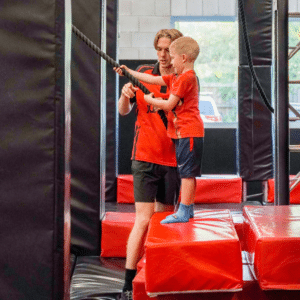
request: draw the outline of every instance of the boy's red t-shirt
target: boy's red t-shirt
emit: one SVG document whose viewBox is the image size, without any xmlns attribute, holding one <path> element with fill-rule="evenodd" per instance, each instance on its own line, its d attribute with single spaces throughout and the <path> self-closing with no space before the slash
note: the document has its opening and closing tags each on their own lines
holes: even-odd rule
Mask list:
<svg viewBox="0 0 300 300">
<path fill-rule="evenodd" d="M 202 119 L 200 115 L 199 106 L 199 92 L 197 78 L 195 72 L 192 70 L 190 70 L 180 75 L 172 74 L 166 75 L 162 77 L 169 89 L 171 94 L 178 96 L 180 100 L 176 106 L 168 113 L 168 136 L 174 139 L 190 137 L 204 137 L 204 124 Z"/>
<path fill-rule="evenodd" d="M 167 130 L 159 114 L 153 110 L 153 106 L 148 104 L 144 99 L 144 94 L 140 89 L 136 92 L 136 96 L 132 102 L 136 102 L 136 113 L 137 117 L 135 125 L 135 134 L 132 152 L 132 159 L 162 165 L 176 167 L 177 164 L 174 144 L 167 134 Z M 155 97 L 160 97 L 164 99 L 169 99 L 169 90 L 166 86 L 152 85 L 142 82 L 149 91 L 153 92 Z M 153 75 L 154 76 L 160 76 L 158 64 L 150 66 L 142 66 L 137 69 L 137 71 Z M 165 121 L 167 122 L 167 117 Z"/>
</svg>

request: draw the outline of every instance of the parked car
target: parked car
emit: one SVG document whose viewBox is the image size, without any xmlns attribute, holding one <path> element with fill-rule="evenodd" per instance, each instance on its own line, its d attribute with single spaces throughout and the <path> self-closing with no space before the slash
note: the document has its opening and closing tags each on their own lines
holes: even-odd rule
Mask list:
<svg viewBox="0 0 300 300">
<path fill-rule="evenodd" d="M 200 93 L 199 100 L 199 108 L 201 117 L 204 123 L 205 122 L 222 122 L 222 117 L 219 112 L 216 104 L 213 98 L 209 95 Z"/>
<path fill-rule="evenodd" d="M 289 109 L 289 117 L 290 121 L 295 121 L 297 117 L 291 109 Z M 296 102 L 294 103 L 290 103 L 291 106 L 297 111 L 298 111 L 299 114 L 300 112 L 300 103 L 296 103 Z M 296 121 L 299 122 L 299 120 Z"/>
</svg>

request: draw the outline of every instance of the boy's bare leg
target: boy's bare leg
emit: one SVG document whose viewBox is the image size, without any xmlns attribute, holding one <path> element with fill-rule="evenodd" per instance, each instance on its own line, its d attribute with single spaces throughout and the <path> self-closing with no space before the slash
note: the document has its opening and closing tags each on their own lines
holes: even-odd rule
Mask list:
<svg viewBox="0 0 300 300">
<path fill-rule="evenodd" d="M 182 178 L 181 181 L 181 203 L 185 205 L 190 205 L 194 203 L 196 186 L 196 179 L 194 178 Z"/>
<path fill-rule="evenodd" d="M 166 217 L 165 219 L 161 221 L 161 224 L 178 223 L 184 223 L 189 221 L 189 219 L 194 217 L 194 211 L 193 213 L 194 207 L 193 203 L 194 204 L 196 185 L 196 179 L 194 178 L 182 178 L 181 183 L 181 203 L 180 203 L 178 211 L 176 213 Z"/>
</svg>

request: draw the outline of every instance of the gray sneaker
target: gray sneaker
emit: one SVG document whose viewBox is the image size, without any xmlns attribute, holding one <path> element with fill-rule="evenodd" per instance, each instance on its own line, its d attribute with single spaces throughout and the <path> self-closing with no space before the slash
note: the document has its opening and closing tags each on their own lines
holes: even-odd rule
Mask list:
<svg viewBox="0 0 300 300">
<path fill-rule="evenodd" d="M 133 300 L 133 292 L 131 291 L 125 291 L 121 293 L 117 298 L 117 300 Z"/>
</svg>

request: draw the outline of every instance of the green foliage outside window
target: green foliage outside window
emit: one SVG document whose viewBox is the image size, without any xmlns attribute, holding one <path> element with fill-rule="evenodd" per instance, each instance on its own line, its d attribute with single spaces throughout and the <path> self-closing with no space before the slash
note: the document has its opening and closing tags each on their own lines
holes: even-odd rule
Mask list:
<svg viewBox="0 0 300 300">
<path fill-rule="evenodd" d="M 179 30 L 185 35 L 193 37 L 198 43 L 200 47 L 200 54 L 195 65 L 195 70 L 200 80 L 201 92 L 212 92 L 215 101 L 222 116 L 223 122 L 237 122 L 237 98 L 238 76 L 238 23 L 230 21 L 226 22 L 220 21 L 211 21 L 207 22 L 175 22 L 175 28 Z"/>
<path fill-rule="evenodd" d="M 297 20 L 289 20 L 289 47 L 296 47 L 297 45 L 300 41 L 300 21 L 296 19 Z M 300 51 L 298 51 L 289 61 L 289 81 L 296 81 L 300 80 L 300 67 L 299 69 L 300 61 Z M 289 99 L 291 103 L 296 102 L 300 102 L 300 84 L 290 84 L 289 89 Z"/>
</svg>

